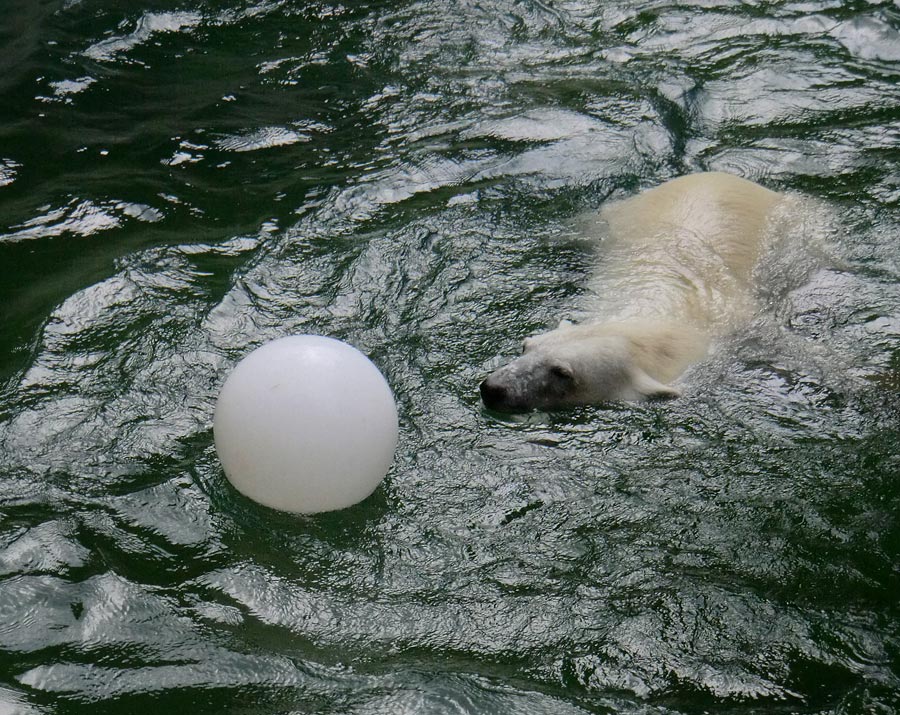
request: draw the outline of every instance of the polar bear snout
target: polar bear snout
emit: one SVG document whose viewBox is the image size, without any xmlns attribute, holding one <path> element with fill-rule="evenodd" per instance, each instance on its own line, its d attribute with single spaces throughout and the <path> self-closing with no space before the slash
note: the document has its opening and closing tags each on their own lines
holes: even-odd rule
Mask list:
<svg viewBox="0 0 900 715">
<path fill-rule="evenodd" d="M 524 406 L 516 406 L 512 404 L 510 392 L 504 384 L 493 375 L 489 375 L 480 385 L 480 392 L 483 403 L 489 409 L 504 412 L 516 412 Z"/>
<path fill-rule="evenodd" d="M 480 386 L 480 391 L 483 403 L 490 410 L 508 413 L 526 412 L 539 406 L 540 389 L 537 378 L 538 367 L 532 357 L 525 355 L 499 368 L 487 376 Z"/>
<path fill-rule="evenodd" d="M 493 372 L 480 384 L 481 399 L 487 408 L 495 411 L 511 413 L 526 412 L 535 409 L 556 409 L 577 403 L 576 380 L 570 367 L 537 350 L 525 354 Z"/>
</svg>

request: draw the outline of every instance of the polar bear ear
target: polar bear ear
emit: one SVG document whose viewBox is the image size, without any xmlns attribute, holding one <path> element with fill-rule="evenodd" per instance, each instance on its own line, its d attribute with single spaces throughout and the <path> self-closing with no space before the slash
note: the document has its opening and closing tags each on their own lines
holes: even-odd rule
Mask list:
<svg viewBox="0 0 900 715">
<path fill-rule="evenodd" d="M 632 379 L 632 387 L 643 399 L 650 400 L 659 400 L 672 399 L 681 396 L 681 391 L 669 385 L 659 382 L 640 369 L 635 369 Z"/>
</svg>

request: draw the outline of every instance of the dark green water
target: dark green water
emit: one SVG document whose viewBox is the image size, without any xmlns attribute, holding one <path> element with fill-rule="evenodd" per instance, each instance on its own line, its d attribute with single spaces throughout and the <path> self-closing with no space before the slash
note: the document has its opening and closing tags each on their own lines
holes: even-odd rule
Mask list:
<svg viewBox="0 0 900 715">
<path fill-rule="evenodd" d="M 437 2 L 144 2 L 4 0 L 0 35 L 0 713 L 879 713 L 900 712 L 900 282 L 900 10 L 889 2 Z M 556 323 L 582 296 L 594 259 L 570 219 L 608 199 L 701 168 L 726 170 L 822 201 L 839 260 L 790 290 L 771 289 L 768 310 L 685 378 L 682 400 L 502 420 L 481 410 L 475 385 L 528 334 Z M 350 341 L 373 357 L 397 393 L 402 433 L 397 459 L 383 486 L 358 508 L 313 518 L 283 516 L 247 502 L 226 485 L 212 448 L 211 418 L 218 387 L 235 361 L 265 340 L 296 332 L 321 332 Z"/>
</svg>

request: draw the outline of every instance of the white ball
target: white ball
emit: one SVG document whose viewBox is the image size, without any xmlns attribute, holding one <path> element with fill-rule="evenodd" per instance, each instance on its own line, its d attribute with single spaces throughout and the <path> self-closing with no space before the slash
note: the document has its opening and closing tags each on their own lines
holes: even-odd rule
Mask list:
<svg viewBox="0 0 900 715">
<path fill-rule="evenodd" d="M 356 348 L 333 338 L 301 334 L 274 340 L 249 353 L 235 368 L 224 383 L 214 412 L 214 443 L 227 478 L 243 494 L 261 504 L 284 511 L 307 514 L 344 508 L 362 501 L 376 489 L 390 467 L 398 441 L 398 416 L 392 392 L 376 366 Z"/>
</svg>

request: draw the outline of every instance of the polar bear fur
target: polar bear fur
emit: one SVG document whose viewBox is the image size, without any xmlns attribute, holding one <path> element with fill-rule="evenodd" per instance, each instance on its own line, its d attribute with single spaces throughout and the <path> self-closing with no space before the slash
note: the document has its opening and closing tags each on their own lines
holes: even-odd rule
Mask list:
<svg viewBox="0 0 900 715">
<path fill-rule="evenodd" d="M 481 396 L 487 408 L 507 412 L 555 409 L 607 401 L 670 398 L 681 394 L 669 383 L 706 354 L 711 340 L 748 320 L 754 312 L 753 270 L 760 255 L 770 216 L 783 196 L 744 179 L 724 173 L 700 173 L 677 178 L 629 199 L 606 205 L 598 217 L 604 233 L 603 254 L 595 281 L 598 300 L 591 323 L 576 325 L 563 322 L 557 329 L 525 340 L 523 355 L 490 374 L 481 385 Z"/>
</svg>

